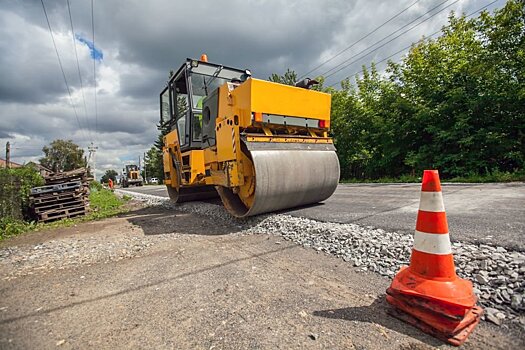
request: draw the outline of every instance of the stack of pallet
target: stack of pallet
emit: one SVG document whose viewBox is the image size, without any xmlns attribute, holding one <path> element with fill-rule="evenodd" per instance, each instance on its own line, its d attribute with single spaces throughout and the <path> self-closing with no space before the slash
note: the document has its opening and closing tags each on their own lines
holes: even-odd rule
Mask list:
<svg viewBox="0 0 525 350">
<path fill-rule="evenodd" d="M 66 172 L 53 173 L 45 177 L 45 186 L 31 188 L 30 203 L 35 216 L 39 222 L 45 222 L 84 215 L 86 214 L 89 208 L 89 181 L 88 174 L 85 168 L 81 168 Z"/>
</svg>

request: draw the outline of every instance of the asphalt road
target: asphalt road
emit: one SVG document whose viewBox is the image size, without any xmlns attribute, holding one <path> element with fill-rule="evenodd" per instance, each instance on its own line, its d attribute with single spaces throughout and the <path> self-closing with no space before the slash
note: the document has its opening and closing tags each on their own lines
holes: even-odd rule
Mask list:
<svg viewBox="0 0 525 350">
<path fill-rule="evenodd" d="M 112 218 L 18 236 L 0 241 L 0 349 L 272 349 L 339 349 L 408 350 L 451 349 L 440 341 L 387 314 L 388 308 L 384 294 L 391 280 L 374 273 L 361 271 L 340 259 L 313 249 L 305 249 L 276 235 L 250 234 L 236 235 L 239 229 L 237 225 L 197 214 L 154 207 L 134 210 Z M 481 322 L 461 350 L 525 349 L 525 337 L 516 327 L 497 327 L 487 322 Z"/>
<path fill-rule="evenodd" d="M 481 242 L 525 251 L 525 183 L 463 184 L 446 184 L 442 186 L 451 239 L 474 243 Z M 408 234 L 414 231 L 420 192 L 420 184 L 340 184 L 333 196 L 323 203 L 284 211 L 281 213 L 328 222 L 345 223 L 352 223 L 384 229 L 390 231 L 404 232 Z M 127 190 L 167 197 L 165 185 L 129 188 Z"/>
</svg>

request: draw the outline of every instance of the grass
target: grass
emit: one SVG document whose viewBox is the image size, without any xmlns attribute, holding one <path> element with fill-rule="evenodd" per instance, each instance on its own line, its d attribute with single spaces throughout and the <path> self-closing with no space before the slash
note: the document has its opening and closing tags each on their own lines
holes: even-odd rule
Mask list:
<svg viewBox="0 0 525 350">
<path fill-rule="evenodd" d="M 506 182 L 525 181 L 525 170 L 514 172 L 513 173 L 507 172 L 494 171 L 490 174 L 484 175 L 472 175 L 464 177 L 456 177 L 449 180 L 451 182 L 470 182 L 481 183 L 502 182 Z"/>
<path fill-rule="evenodd" d="M 127 196 L 122 199 L 118 197 L 111 191 L 104 189 L 101 190 L 93 190 L 90 194 L 90 203 L 92 211 L 86 218 L 89 218 L 89 220 L 106 218 L 107 217 L 113 216 L 122 212 L 122 205 L 132 197 Z"/>
<path fill-rule="evenodd" d="M 525 181 L 525 171 L 519 171 L 511 173 L 507 172 L 494 171 L 494 172 L 484 175 L 477 175 L 477 174 L 465 176 L 449 178 L 441 178 L 441 182 L 460 183 L 487 183 L 506 182 Z M 343 179 L 339 181 L 342 183 L 420 183 L 422 178 L 417 176 L 404 175 L 396 178 L 390 177 L 383 177 L 376 179 Z"/>
<path fill-rule="evenodd" d="M 383 177 L 376 179 L 359 179 L 355 178 L 351 179 L 342 179 L 341 178 L 340 183 L 416 183 L 421 181 L 421 177 L 417 177 L 408 175 L 404 175 L 396 178 L 390 177 Z"/>
<path fill-rule="evenodd" d="M 8 218 L 0 218 L 0 241 L 9 237 L 32 231 L 37 231 L 46 229 L 72 226 L 79 223 L 107 218 L 127 211 L 122 205 L 132 197 L 126 196 L 119 199 L 111 190 L 92 188 L 90 195 L 90 211 L 88 215 L 74 218 L 68 218 L 48 223 L 43 223 L 29 222 L 20 220 L 16 220 Z"/>
</svg>

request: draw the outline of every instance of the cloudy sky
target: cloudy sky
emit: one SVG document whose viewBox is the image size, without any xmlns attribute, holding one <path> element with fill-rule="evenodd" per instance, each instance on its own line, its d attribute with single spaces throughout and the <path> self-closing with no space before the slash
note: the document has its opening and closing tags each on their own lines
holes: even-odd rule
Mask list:
<svg viewBox="0 0 525 350">
<path fill-rule="evenodd" d="M 93 141 L 97 147 L 97 177 L 110 168 L 118 170 L 150 148 L 157 136 L 158 96 L 166 81 L 170 69 L 177 69 L 186 57 L 198 57 L 205 51 L 210 61 L 240 68 L 249 68 L 255 77 L 265 79 L 272 73 L 283 74 L 288 67 L 301 75 L 329 60 L 309 76 L 328 75 L 327 84 L 335 84 L 342 79 L 359 71 L 361 65 L 380 61 L 441 28 L 451 11 L 469 14 L 489 4 L 488 11 L 504 6 L 504 0 L 418 0 L 225 0 L 221 1 L 175 0 L 94 0 L 95 45 L 93 46 L 91 0 L 69 0 L 74 30 L 73 34 L 66 0 L 43 0 L 72 97 L 71 104 L 40 0 L 1 0 L 0 5 L 0 142 L 2 149 L 8 140 L 12 146 L 12 160 L 21 163 L 41 158 L 41 147 L 56 139 L 70 139 L 85 149 Z M 93 62 L 96 66 L 96 91 L 98 118 L 95 113 L 95 85 Z M 83 88 L 81 87 L 75 54 L 76 45 Z M 402 58 L 402 52 L 390 57 L 395 60 Z M 332 57 L 349 47 L 342 55 Z"/>
</svg>

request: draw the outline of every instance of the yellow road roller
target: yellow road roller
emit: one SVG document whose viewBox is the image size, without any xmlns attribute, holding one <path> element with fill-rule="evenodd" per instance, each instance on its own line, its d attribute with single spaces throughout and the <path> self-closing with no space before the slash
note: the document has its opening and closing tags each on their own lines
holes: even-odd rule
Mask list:
<svg viewBox="0 0 525 350">
<path fill-rule="evenodd" d="M 199 59 L 187 59 L 171 77 L 160 95 L 160 126 L 171 130 L 164 138 L 163 157 L 164 179 L 171 200 L 176 202 L 193 201 L 219 196 L 227 210 L 236 217 L 245 217 L 319 202 L 331 197 L 339 182 L 340 168 L 333 141 L 329 136 L 331 95 L 310 89 L 314 82 L 307 79 L 291 86 L 252 78 L 249 70 L 238 69 L 208 62 L 205 54 Z"/>
</svg>

